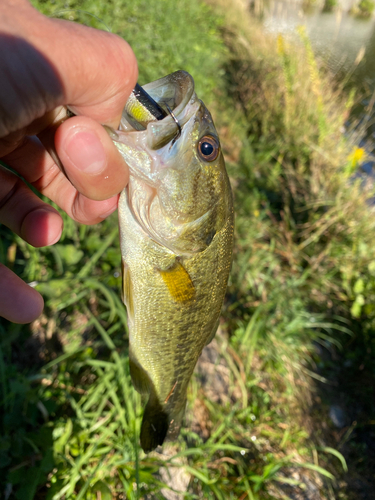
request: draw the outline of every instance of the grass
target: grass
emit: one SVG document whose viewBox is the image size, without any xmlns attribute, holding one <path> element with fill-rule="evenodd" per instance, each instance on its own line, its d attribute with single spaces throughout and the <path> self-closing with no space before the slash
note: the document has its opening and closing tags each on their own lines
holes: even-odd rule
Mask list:
<svg viewBox="0 0 375 500">
<path fill-rule="evenodd" d="M 115 215 L 94 228 L 76 225 L 64 215 L 65 226 L 62 240 L 53 247 L 35 250 L 1 226 L 0 258 L 29 282 L 34 281 L 46 300 L 45 314 L 28 328 L 1 321 L 0 366 L 0 490 L 6 499 L 166 498 L 176 480 L 168 481 L 168 471 L 183 470 L 187 478 L 187 489 L 180 498 L 245 499 L 289 498 L 308 489 L 325 498 L 351 499 L 350 477 L 365 474 L 372 463 L 357 430 L 348 427 L 342 436 L 333 430 L 329 421 L 327 382 L 345 384 L 348 406 L 361 400 L 362 410 L 352 415 L 365 431 L 373 411 L 372 384 L 374 377 L 375 253 L 373 213 L 366 201 L 373 192 L 353 177 L 364 154 L 357 146 L 357 132 L 353 129 L 343 136 L 342 129 L 354 97 L 344 97 L 319 70 L 304 30 L 300 30 L 301 48 L 292 47 L 282 38 L 266 38 L 238 0 L 215 1 L 214 7 L 199 2 L 141 1 L 45 1 L 35 0 L 33 4 L 49 15 L 65 8 L 65 14 L 95 25 L 106 26 L 129 41 L 138 56 L 141 84 L 181 68 L 190 71 L 196 80 L 198 95 L 211 105 L 223 144 L 236 198 L 236 233 L 235 256 L 220 332 L 213 346 L 213 373 L 223 373 L 223 391 L 218 396 L 198 373 L 191 384 L 185 425 L 177 442 L 159 454 L 145 455 L 137 445 L 142 405 L 130 382 L 127 359 L 128 347 L 126 313 L 120 299 L 120 256 Z M 358 381 L 362 375 L 367 382 L 359 392 Z M 91 12 L 94 18 L 76 10 Z"/>
</svg>

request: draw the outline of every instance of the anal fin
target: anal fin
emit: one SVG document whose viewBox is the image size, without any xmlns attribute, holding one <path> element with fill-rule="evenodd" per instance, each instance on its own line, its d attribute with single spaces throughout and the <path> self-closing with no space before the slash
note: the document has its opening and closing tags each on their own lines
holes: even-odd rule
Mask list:
<svg viewBox="0 0 375 500">
<path fill-rule="evenodd" d="M 148 374 L 140 365 L 134 358 L 131 347 L 130 345 L 129 356 L 129 366 L 132 382 L 136 390 L 141 394 L 149 394 L 150 392 L 152 383 Z"/>
</svg>

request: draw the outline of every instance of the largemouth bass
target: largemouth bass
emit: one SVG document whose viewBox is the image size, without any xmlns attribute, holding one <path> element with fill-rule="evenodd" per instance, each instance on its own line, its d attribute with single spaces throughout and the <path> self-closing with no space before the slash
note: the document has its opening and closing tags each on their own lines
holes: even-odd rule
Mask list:
<svg viewBox="0 0 375 500">
<path fill-rule="evenodd" d="M 161 445 L 166 437 L 173 439 L 178 434 L 186 403 L 188 383 L 204 346 L 212 340 L 217 329 L 231 265 L 233 241 L 233 206 L 232 195 L 218 136 L 209 111 L 195 95 L 193 78 L 187 72 L 179 71 L 144 86 L 145 90 L 163 110 L 167 110 L 165 118 L 157 120 L 151 115 L 143 119 L 131 110 L 131 101 L 125 108 L 121 125 L 121 131 L 117 131 L 116 144 L 130 169 L 129 184 L 121 194 L 119 202 L 119 218 L 123 272 L 123 299 L 127 307 L 130 341 L 130 370 L 133 383 L 138 392 L 149 396 L 144 412 L 140 437 L 143 450 L 148 452 Z"/>
</svg>

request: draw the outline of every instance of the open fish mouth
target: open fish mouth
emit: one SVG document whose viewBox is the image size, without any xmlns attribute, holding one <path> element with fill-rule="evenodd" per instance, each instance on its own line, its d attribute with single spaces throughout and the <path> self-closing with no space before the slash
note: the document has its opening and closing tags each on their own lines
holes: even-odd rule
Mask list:
<svg viewBox="0 0 375 500">
<path fill-rule="evenodd" d="M 146 85 L 141 88 L 146 94 L 146 102 L 142 103 L 136 95 L 136 91 L 131 94 L 124 108 L 120 125 L 120 131 L 128 132 L 133 131 L 147 131 L 147 145 L 151 150 L 161 149 L 165 144 L 176 141 L 181 134 L 182 128 L 196 112 L 201 103 L 194 92 L 194 81 L 190 74 L 184 71 L 178 71 Z M 158 110 L 153 109 L 152 102 L 157 106 Z"/>
<path fill-rule="evenodd" d="M 172 111 L 178 120 L 182 112 L 192 98 L 194 93 L 194 81 L 190 74 L 184 71 L 179 71 L 150 83 L 146 84 L 142 88 L 146 93 L 145 100 L 149 96 L 164 112 L 164 116 L 169 116 Z M 126 103 L 122 117 L 121 128 L 127 129 L 126 124 L 129 124 L 134 130 L 144 130 L 147 126 L 150 120 L 145 123 L 141 116 L 137 116 L 136 109 L 138 108 L 134 91 Z M 147 102 L 144 102 L 143 107 L 147 106 Z M 160 120 L 160 118 L 155 116 L 155 120 Z"/>
</svg>

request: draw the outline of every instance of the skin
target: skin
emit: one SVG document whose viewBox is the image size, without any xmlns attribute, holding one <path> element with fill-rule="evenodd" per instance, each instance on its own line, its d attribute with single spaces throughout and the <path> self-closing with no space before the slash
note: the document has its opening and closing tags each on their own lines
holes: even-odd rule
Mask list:
<svg viewBox="0 0 375 500">
<path fill-rule="evenodd" d="M 34 9 L 27 0 L 1 0 L 0 5 L 0 146 L 0 159 L 15 170 L 39 191 L 53 201 L 73 219 L 83 224 L 94 224 L 103 220 L 117 208 L 118 195 L 128 182 L 128 167 L 101 124 L 118 127 L 123 107 L 137 80 L 137 66 L 134 54 L 127 43 L 115 35 L 60 20 L 47 18 Z M 34 247 L 52 245 L 59 240 L 62 230 L 62 219 L 55 209 L 42 201 L 13 173 L 0 166 L 0 221 Z M 42 296 L 0 263 L 0 316 L 17 323 L 27 323 L 37 318 L 42 312 L 43 302 Z M 53 144 L 64 168 L 63 174 L 48 152 Z M 78 116 L 62 122 L 64 111 L 62 107 L 68 105 Z"/>
</svg>

